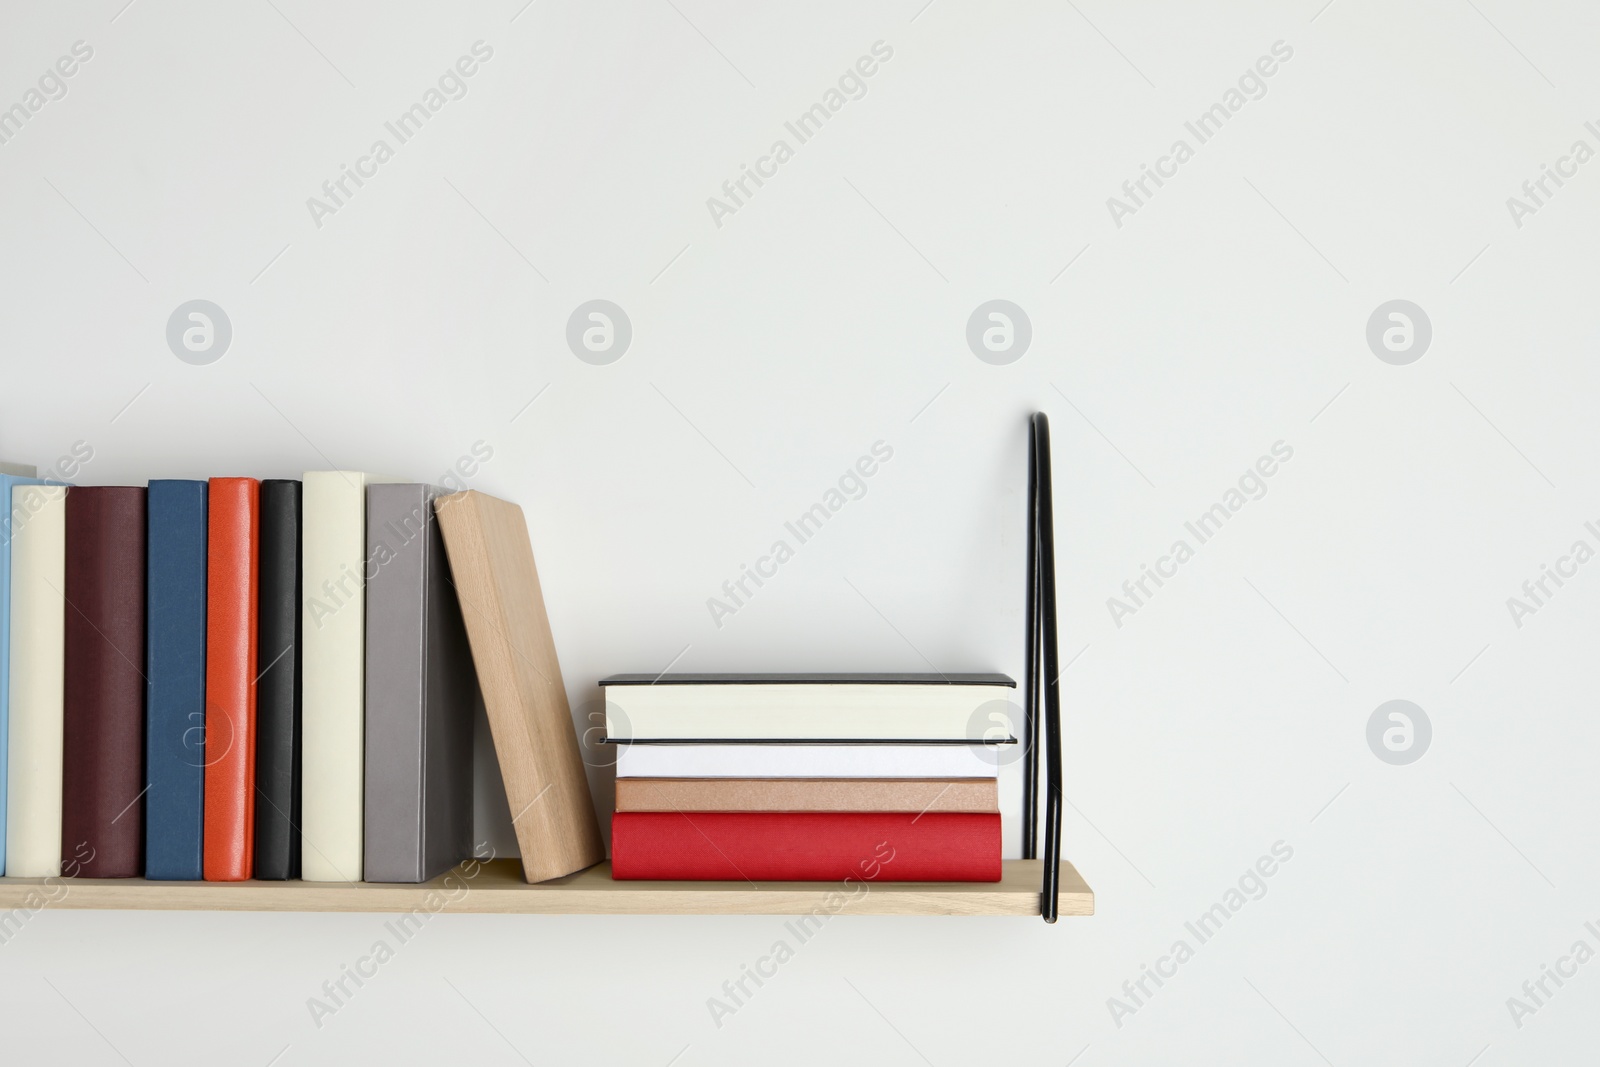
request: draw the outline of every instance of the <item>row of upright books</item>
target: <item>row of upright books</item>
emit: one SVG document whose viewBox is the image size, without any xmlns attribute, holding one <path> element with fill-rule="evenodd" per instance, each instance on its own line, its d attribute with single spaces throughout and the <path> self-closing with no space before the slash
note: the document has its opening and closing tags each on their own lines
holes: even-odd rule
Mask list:
<svg viewBox="0 0 1600 1067">
<path fill-rule="evenodd" d="M 474 670 L 434 511 L 449 491 L 425 483 L 387 482 L 349 471 L 307 472 L 302 479 L 151 480 L 146 486 L 68 487 L 9 469 L 0 478 L 6 509 L 0 578 L 0 871 L 11 876 L 143 877 L 174 880 L 425 881 L 471 855 Z"/>
<path fill-rule="evenodd" d="M 1018 751 L 1008 731 L 995 731 L 1016 684 L 1004 675 L 620 675 L 604 680 L 608 741 L 618 746 L 612 840 L 613 875 L 619 879 L 841 881 L 999 881 L 1002 868 L 1001 819 L 998 803 L 998 767 Z"/>
</svg>

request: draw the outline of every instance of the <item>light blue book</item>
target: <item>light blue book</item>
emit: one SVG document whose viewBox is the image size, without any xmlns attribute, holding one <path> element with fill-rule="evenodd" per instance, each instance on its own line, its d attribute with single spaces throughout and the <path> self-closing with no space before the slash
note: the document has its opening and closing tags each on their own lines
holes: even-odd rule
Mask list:
<svg viewBox="0 0 1600 1067">
<path fill-rule="evenodd" d="M 6 811 L 9 723 L 11 563 L 12 492 L 14 486 L 46 484 L 44 480 L 35 477 L 36 468 L 22 465 L 0 464 L 0 542 L 0 875 L 4 875 L 5 855 Z"/>
</svg>

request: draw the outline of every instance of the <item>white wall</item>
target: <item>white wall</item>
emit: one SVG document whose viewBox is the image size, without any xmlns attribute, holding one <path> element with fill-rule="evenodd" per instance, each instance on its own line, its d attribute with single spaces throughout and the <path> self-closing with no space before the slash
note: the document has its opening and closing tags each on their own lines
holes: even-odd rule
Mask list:
<svg viewBox="0 0 1600 1067">
<path fill-rule="evenodd" d="M 651 1064 L 882 1062 L 1493 1064 L 1575 1062 L 1588 1049 L 1600 964 L 1587 964 L 1515 1019 L 1506 1002 L 1600 921 L 1593 640 L 1600 613 L 1600 564 L 1587 565 L 1520 621 L 1506 602 L 1599 521 L 1595 283 L 1600 164 L 1588 164 L 1520 219 L 1505 202 L 1580 139 L 1600 149 L 1595 13 L 1588 6 L 1473 3 L 956 4 L 533 3 L 342 5 L 99 0 L 89 5 L 5 5 L 0 106 L 10 106 L 80 39 L 94 54 L 0 151 L 0 453 L 47 466 L 81 440 L 94 449 L 85 484 L 343 466 L 432 478 L 481 441 L 494 451 L 470 483 L 525 505 L 573 704 L 582 706 L 600 675 L 632 669 L 998 669 L 1020 674 L 1024 415 L 1045 409 L 1055 429 L 1068 745 L 1066 850 L 1099 893 L 1092 920 L 838 918 L 719 1028 L 706 1001 L 786 934 L 780 918 L 440 917 L 319 1029 L 306 1001 L 383 935 L 382 916 L 41 913 L 0 948 L 0 1038 L 8 1062 L 305 1064 L 453 1059 Z M 715 627 L 705 602 L 880 439 L 894 458 L 745 608 Z M 1293 457 L 1120 627 L 1106 602 L 1281 440 Z M 596 297 L 626 309 L 633 342 L 610 366 L 580 362 L 563 339 L 569 314 Z M 197 297 L 224 308 L 234 335 L 220 361 L 193 367 L 168 350 L 167 317 Z M 1033 343 L 1015 363 L 980 362 L 964 338 L 972 310 L 995 298 L 1026 309 Z M 1423 759 L 1391 766 L 1368 749 L 1368 718 L 1394 698 L 1421 706 L 1434 731 Z M 1368 317 L 1395 298 L 1425 309 L 1433 339 L 1420 360 L 1392 366 L 1368 348 Z M 493 55 L 406 145 L 383 129 L 481 39 Z M 808 144 L 784 129 L 880 40 L 894 53 Z M 1281 40 L 1293 54 L 1205 145 L 1185 128 Z M 1204 945 L 1186 929 L 1279 842 L 1291 857 Z M 382 136 L 396 154 L 319 228 L 306 201 Z M 783 137 L 794 157 L 719 226 L 705 202 Z M 1183 137 L 1196 152 L 1132 214 L 1114 221 L 1106 200 Z M 1152 996 L 1107 1003 L 1182 939 L 1194 952 Z"/>
</svg>

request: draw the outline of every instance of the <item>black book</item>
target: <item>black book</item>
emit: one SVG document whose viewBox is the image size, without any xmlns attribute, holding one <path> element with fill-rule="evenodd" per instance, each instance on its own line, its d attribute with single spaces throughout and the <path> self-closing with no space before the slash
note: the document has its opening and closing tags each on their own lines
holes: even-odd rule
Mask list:
<svg viewBox="0 0 1600 1067">
<path fill-rule="evenodd" d="M 258 651 L 255 831 L 255 878 L 269 880 L 298 879 L 301 871 L 301 603 L 301 481 L 268 478 L 260 484 L 260 565 Z"/>
</svg>

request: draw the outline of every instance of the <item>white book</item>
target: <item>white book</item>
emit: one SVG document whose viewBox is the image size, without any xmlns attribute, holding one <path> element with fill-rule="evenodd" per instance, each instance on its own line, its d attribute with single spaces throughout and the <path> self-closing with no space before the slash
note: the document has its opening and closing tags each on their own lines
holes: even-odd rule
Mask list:
<svg viewBox="0 0 1600 1067">
<path fill-rule="evenodd" d="M 893 674 L 889 675 L 619 675 L 601 681 L 606 697 L 607 737 L 614 739 L 714 740 L 993 741 L 996 720 L 1002 721 L 1016 691 L 1015 682 L 1000 674 Z"/>
<path fill-rule="evenodd" d="M 884 745 L 726 744 L 625 744 L 617 746 L 616 777 L 778 778 L 997 778 L 997 750 L 1005 750 L 1000 746 L 952 744 L 942 745 Z"/>
<path fill-rule="evenodd" d="M 301 874 L 306 881 L 361 881 L 363 876 L 364 820 L 364 734 L 366 487 L 370 482 L 387 480 L 351 471 L 310 471 L 302 476 L 302 783 Z"/>
<path fill-rule="evenodd" d="M 61 874 L 64 723 L 64 654 L 65 486 L 17 486 L 13 489 L 11 537 L 12 566 L 9 701 L 10 726 L 6 807 L 6 874 L 15 877 L 49 877 Z"/>
</svg>

